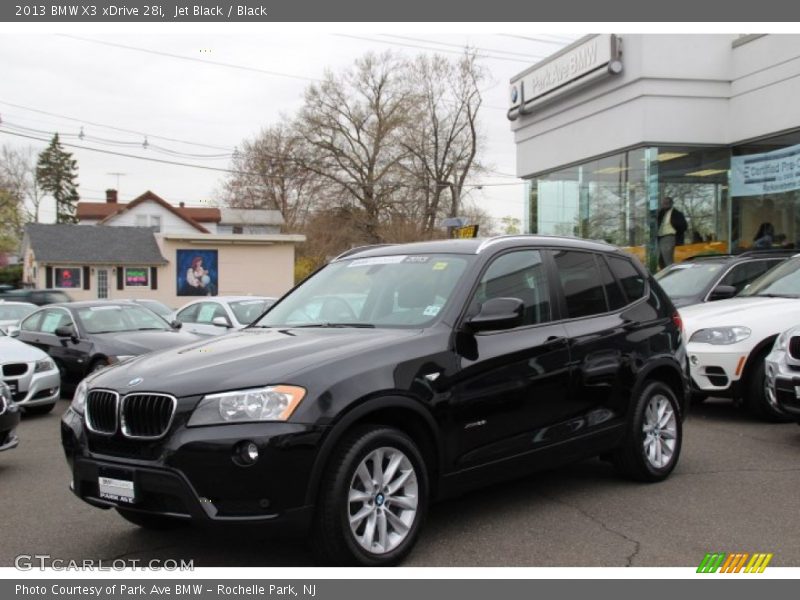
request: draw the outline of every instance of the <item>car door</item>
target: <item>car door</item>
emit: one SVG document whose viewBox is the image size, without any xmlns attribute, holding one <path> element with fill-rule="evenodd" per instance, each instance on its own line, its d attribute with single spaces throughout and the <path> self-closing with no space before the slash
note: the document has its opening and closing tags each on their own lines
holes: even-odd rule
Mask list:
<svg viewBox="0 0 800 600">
<path fill-rule="evenodd" d="M 59 365 L 63 373 L 71 380 L 79 380 L 83 378 L 87 354 L 86 350 L 87 342 L 79 337 L 77 328 L 70 312 L 66 309 L 57 307 L 40 310 L 41 316 L 37 331 L 29 332 L 33 337 L 33 344 L 48 353 Z M 72 327 L 75 334 L 75 339 L 57 336 L 54 331 L 61 327 Z"/>
<path fill-rule="evenodd" d="M 563 312 L 566 317 L 565 326 L 569 343 L 571 385 L 567 407 L 568 417 L 574 419 L 570 436 L 581 436 L 607 427 L 623 416 L 625 403 L 620 401 L 626 387 L 626 368 L 635 346 L 629 336 L 630 330 L 638 325 L 635 321 L 626 317 L 623 310 L 626 301 L 623 290 L 611 272 L 602 253 L 574 250 L 559 250 L 552 253 L 559 284 L 558 291 Z"/>
<path fill-rule="evenodd" d="M 568 366 L 569 355 L 564 325 L 556 320 L 547 271 L 542 252 L 534 249 L 520 249 L 498 255 L 488 264 L 468 304 L 465 320 L 478 313 L 482 303 L 493 298 L 513 297 L 524 301 L 523 323 L 512 329 L 474 333 L 462 325 L 455 335 L 455 349 L 459 371 L 453 391 L 453 416 L 451 438 L 454 450 L 453 469 L 463 469 L 501 459 L 525 454 L 551 440 L 546 433 L 549 427 L 560 422 L 564 416 L 564 405 L 568 391 Z"/>
</svg>

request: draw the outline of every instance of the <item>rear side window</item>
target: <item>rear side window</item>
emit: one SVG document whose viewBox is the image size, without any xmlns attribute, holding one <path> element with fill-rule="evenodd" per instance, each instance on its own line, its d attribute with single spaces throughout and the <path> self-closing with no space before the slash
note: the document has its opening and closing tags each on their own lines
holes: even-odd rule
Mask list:
<svg viewBox="0 0 800 600">
<path fill-rule="evenodd" d="M 719 285 L 733 286 L 739 292 L 748 284 L 763 274 L 781 261 L 774 261 L 776 260 L 764 261 L 753 260 L 735 266 L 724 276 Z"/>
<path fill-rule="evenodd" d="M 605 313 L 609 311 L 604 290 L 603 279 L 594 254 L 588 252 L 566 251 L 559 251 L 555 253 L 554 258 L 566 302 L 568 318 L 576 318 Z"/>
<path fill-rule="evenodd" d="M 614 311 L 623 307 L 628 303 L 619 284 L 612 274 L 608 266 L 601 256 L 596 256 L 596 260 L 601 273 L 601 277 L 607 300 L 610 310 Z"/>
<path fill-rule="evenodd" d="M 608 256 L 607 260 L 613 274 L 621 284 L 627 298 L 629 304 L 641 298 L 645 295 L 645 278 L 634 266 L 630 260 L 620 257 Z"/>
</svg>

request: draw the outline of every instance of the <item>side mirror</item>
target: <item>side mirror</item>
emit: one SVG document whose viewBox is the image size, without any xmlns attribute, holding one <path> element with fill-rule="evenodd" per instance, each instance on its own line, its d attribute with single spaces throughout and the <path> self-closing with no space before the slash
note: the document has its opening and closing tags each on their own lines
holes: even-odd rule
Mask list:
<svg viewBox="0 0 800 600">
<path fill-rule="evenodd" d="M 737 290 L 734 286 L 726 285 L 718 285 L 711 293 L 708 300 L 719 300 L 724 299 L 731 298 L 737 294 Z"/>
<path fill-rule="evenodd" d="M 54 333 L 57 337 L 64 338 L 70 338 L 75 336 L 75 332 L 72 326 L 68 325 L 66 326 L 62 326 L 55 329 Z"/>
<path fill-rule="evenodd" d="M 231 328 L 232 326 L 225 317 L 219 316 L 212 319 L 212 325 L 228 328 Z"/>
<path fill-rule="evenodd" d="M 6 327 L 6 334 L 10 337 L 15 338 L 19 337 L 20 333 L 20 329 L 18 326 L 10 325 Z"/>
<path fill-rule="evenodd" d="M 524 303 L 519 298 L 493 298 L 482 304 L 479 313 L 467 321 L 467 325 L 473 332 L 509 329 L 517 326 L 522 323 L 524 307 Z"/>
<path fill-rule="evenodd" d="M 181 329 L 183 324 L 182 322 L 176 319 L 174 320 L 173 320 L 169 323 L 170 325 L 173 329 Z"/>
</svg>

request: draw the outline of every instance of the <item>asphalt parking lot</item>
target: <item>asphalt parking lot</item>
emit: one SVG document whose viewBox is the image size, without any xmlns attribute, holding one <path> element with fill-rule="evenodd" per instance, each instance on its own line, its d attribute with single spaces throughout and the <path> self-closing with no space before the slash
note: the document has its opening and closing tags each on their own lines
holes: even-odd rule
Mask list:
<svg viewBox="0 0 800 600">
<path fill-rule="evenodd" d="M 655 485 L 636 484 L 619 479 L 608 464 L 595 460 L 487 489 L 433 507 L 419 543 L 405 566 L 696 566 L 707 551 L 773 552 L 772 566 L 800 566 L 800 427 L 794 424 L 774 425 L 756 422 L 727 402 L 712 400 L 695 409 L 685 424 L 684 450 L 677 469 L 668 481 Z M 12 566 L 18 554 L 46 554 L 59 559 L 194 559 L 194 566 L 313 566 L 313 555 L 301 541 L 272 540 L 256 533 L 246 536 L 187 529 L 168 532 L 143 531 L 124 521 L 113 512 L 97 510 L 77 500 L 68 489 L 69 474 L 60 449 L 58 417 L 68 404 L 63 400 L 50 415 L 24 418 L 19 431 L 21 442 L 16 450 L 0 454 L 0 519 L 3 542 L 0 546 L 0 566 Z"/>
</svg>

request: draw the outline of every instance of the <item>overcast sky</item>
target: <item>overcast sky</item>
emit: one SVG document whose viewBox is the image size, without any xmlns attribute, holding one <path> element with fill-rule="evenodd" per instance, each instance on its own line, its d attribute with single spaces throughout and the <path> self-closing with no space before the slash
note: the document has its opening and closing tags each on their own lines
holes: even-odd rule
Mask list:
<svg viewBox="0 0 800 600">
<path fill-rule="evenodd" d="M 465 44 L 479 48 L 492 79 L 485 90 L 480 126 L 487 139 L 482 161 L 499 173 L 473 179 L 487 184 L 471 196 L 495 217 L 523 215 L 524 184 L 509 175 L 515 174 L 514 143 L 505 115 L 509 78 L 580 36 L 568 33 L 466 34 L 399 31 L 343 34 L 294 31 L 282 33 L 192 34 L 103 34 L 87 32 L 71 34 L 3 34 L 0 38 L 0 143 L 40 152 L 47 143 L 8 134 L 13 133 L 48 139 L 58 130 L 64 143 L 95 148 L 104 152 L 68 147 L 78 162 L 81 199 L 103 201 L 105 189 L 119 185 L 121 202 L 129 200 L 149 189 L 173 204 L 199 205 L 212 201 L 225 173 L 210 170 L 157 163 L 109 154 L 113 152 L 226 169 L 231 151 L 243 141 L 301 108 L 303 89 L 327 70 L 344 69 L 365 52 L 391 49 L 410 56 L 439 50 L 454 59 Z M 42 220 L 53 220 L 54 208 L 48 202 Z M 149 149 L 143 149 L 146 133 Z"/>
</svg>

